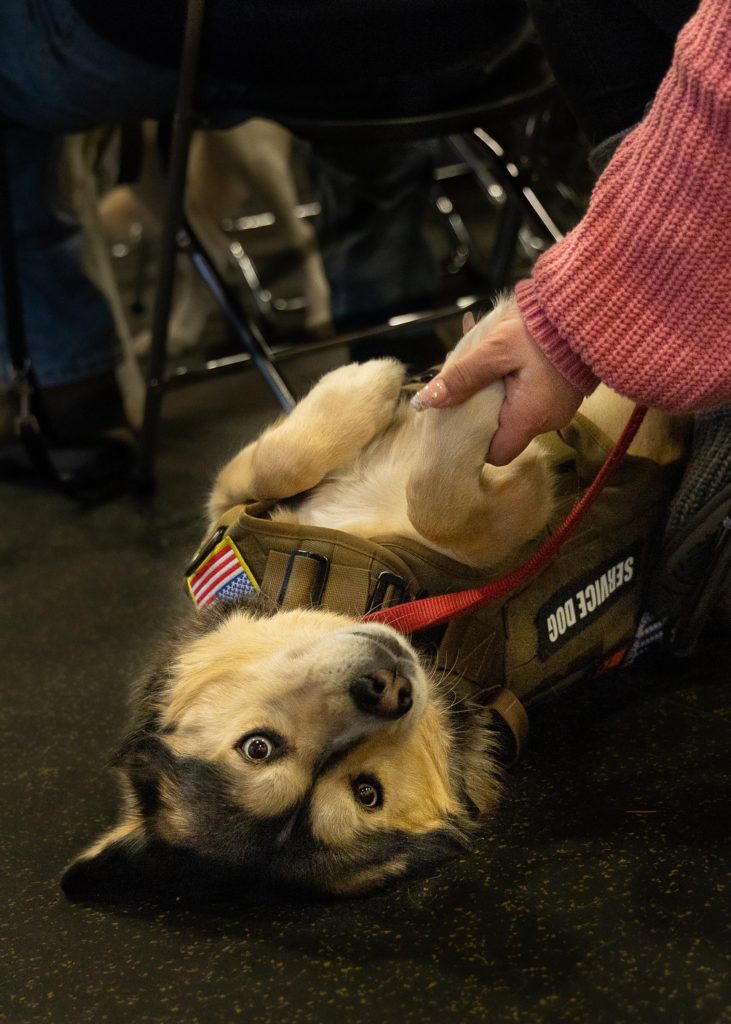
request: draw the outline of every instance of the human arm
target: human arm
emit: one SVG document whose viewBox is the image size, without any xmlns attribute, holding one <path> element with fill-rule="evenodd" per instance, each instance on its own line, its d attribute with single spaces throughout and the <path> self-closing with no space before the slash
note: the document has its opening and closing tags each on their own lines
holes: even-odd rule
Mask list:
<svg viewBox="0 0 731 1024">
<path fill-rule="evenodd" d="M 571 389 L 575 400 L 593 389 L 599 379 L 634 400 L 676 412 L 708 408 L 731 399 L 731 48 L 731 7 L 726 0 L 702 0 L 699 10 L 680 33 L 672 65 L 646 118 L 624 141 L 596 185 L 587 214 L 575 230 L 541 257 L 531 278 L 517 285 L 519 313 L 505 328 L 504 346 L 515 348 L 513 377 L 533 380 L 534 405 L 541 404 L 541 415 L 516 393 L 512 406 L 506 401 L 492 447 L 501 446 L 501 431 L 508 428 L 516 443 L 502 445 L 501 459 L 518 454 L 517 436 L 560 424 Z M 456 404 L 497 378 L 505 377 L 508 396 L 511 387 L 490 335 L 480 347 L 442 372 L 437 405 Z"/>
</svg>

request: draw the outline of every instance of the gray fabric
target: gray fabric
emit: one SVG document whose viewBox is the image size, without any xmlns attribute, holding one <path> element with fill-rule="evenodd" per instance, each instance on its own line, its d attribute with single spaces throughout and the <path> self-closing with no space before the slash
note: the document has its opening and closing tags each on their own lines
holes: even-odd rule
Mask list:
<svg viewBox="0 0 731 1024">
<path fill-rule="evenodd" d="M 657 616 L 676 627 L 673 631 L 674 647 L 681 655 L 689 652 L 714 606 L 722 602 L 731 582 L 731 560 L 723 568 L 718 559 L 726 560 L 729 554 L 719 555 L 718 543 L 725 516 L 731 514 L 731 405 L 695 415 L 693 439 L 684 475 L 670 507 L 664 539 L 664 556 L 652 583 L 650 602 Z M 689 638 L 685 637 L 683 625 L 695 621 Z"/>
<path fill-rule="evenodd" d="M 698 414 L 694 417 L 694 433 L 689 461 L 680 487 L 671 505 L 665 536 L 670 539 L 717 494 L 731 482 L 731 403 L 718 409 Z"/>
</svg>

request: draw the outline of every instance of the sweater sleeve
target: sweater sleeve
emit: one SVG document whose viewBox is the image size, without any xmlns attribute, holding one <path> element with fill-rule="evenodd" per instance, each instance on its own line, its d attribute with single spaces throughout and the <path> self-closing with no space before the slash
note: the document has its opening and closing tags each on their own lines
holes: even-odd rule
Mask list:
<svg viewBox="0 0 731 1024">
<path fill-rule="evenodd" d="M 588 394 L 600 380 L 634 400 L 671 411 L 699 410 L 731 400 L 731 3 L 727 0 L 704 0 L 678 37 L 673 63 L 646 118 L 627 136 L 595 187 L 587 213 L 577 227 L 537 261 L 532 277 L 517 286 L 518 303 L 530 333 L 560 372 L 576 387 Z"/>
</svg>

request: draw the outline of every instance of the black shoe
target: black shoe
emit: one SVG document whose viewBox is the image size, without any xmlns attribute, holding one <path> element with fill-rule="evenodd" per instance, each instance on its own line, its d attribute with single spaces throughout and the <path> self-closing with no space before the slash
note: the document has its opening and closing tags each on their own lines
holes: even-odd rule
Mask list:
<svg viewBox="0 0 731 1024">
<path fill-rule="evenodd" d="M 10 396 L 0 396 L 0 478 L 27 481 L 35 480 L 57 487 L 68 496 L 85 503 L 99 503 L 121 495 L 130 488 L 136 457 L 135 438 L 126 421 L 120 395 L 112 373 L 99 377 L 41 390 L 38 421 L 32 419 L 20 426 Z"/>
<path fill-rule="evenodd" d="M 102 375 L 70 383 L 41 389 L 39 397 L 45 427 L 48 433 L 49 442 L 62 446 L 84 446 L 114 431 L 129 429 L 120 392 L 113 371 Z"/>
</svg>

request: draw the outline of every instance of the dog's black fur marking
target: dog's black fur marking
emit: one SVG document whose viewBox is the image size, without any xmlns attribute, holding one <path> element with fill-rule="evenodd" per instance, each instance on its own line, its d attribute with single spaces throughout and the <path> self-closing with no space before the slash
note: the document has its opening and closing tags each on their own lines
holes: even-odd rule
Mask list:
<svg viewBox="0 0 731 1024">
<path fill-rule="evenodd" d="M 71 900 L 117 901 L 134 898 L 173 901 L 215 902 L 225 899 L 252 900 L 252 889 L 261 890 L 262 897 L 291 892 L 325 893 L 328 888 L 361 871 L 385 869 L 383 884 L 390 882 L 387 867 L 391 861 L 403 862 L 410 872 L 421 872 L 464 848 L 464 837 L 455 825 L 418 838 L 394 829 L 366 836 L 343 849 L 330 847 L 313 836 L 308 795 L 297 807 L 282 815 L 268 818 L 254 817 L 232 801 L 227 774 L 201 759 L 176 756 L 158 736 L 139 732 L 126 739 L 116 763 L 124 773 L 141 816 L 140 828 L 127 838 L 115 840 L 93 857 L 79 859 L 63 875 L 62 889 Z M 158 832 L 158 817 L 164 811 L 162 794 L 164 781 L 196 824 L 190 847 L 167 842 Z"/>
<path fill-rule="evenodd" d="M 114 841 L 94 857 L 75 861 L 63 875 L 61 885 L 66 897 L 75 901 L 126 902 L 137 900 L 205 906 L 217 902 L 248 903 L 295 897 L 328 896 L 327 883 L 333 879 L 340 880 L 360 870 L 376 869 L 398 859 L 404 859 L 409 874 L 423 874 L 439 863 L 464 851 L 465 844 L 458 832 L 446 829 L 418 838 L 397 831 L 381 836 L 377 852 L 372 846 L 344 857 L 336 851 L 328 851 L 310 838 L 306 842 L 300 833 L 295 837 L 296 851 L 291 857 L 279 858 L 274 870 L 261 870 L 261 865 L 237 864 L 171 844 L 159 839 L 147 839 L 141 843 L 125 839 Z M 384 888 L 397 879 L 385 873 L 380 887 Z"/>
</svg>

